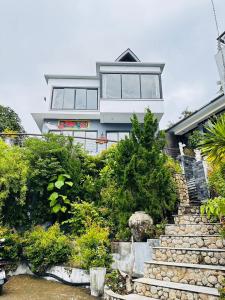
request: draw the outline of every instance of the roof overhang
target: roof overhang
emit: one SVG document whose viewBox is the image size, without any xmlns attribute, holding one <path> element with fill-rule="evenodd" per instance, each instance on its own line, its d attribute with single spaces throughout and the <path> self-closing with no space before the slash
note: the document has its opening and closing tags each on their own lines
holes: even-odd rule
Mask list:
<svg viewBox="0 0 225 300">
<path fill-rule="evenodd" d="M 88 79 L 86 80 L 91 79 L 98 79 L 98 76 L 85 76 L 71 75 L 67 75 L 51 74 L 45 74 L 44 76 L 47 83 L 48 85 L 48 81 L 52 79 Z"/>
<path fill-rule="evenodd" d="M 133 67 L 150 68 L 157 68 L 161 71 L 157 73 L 162 73 L 165 66 L 165 63 L 159 63 L 141 62 L 97 62 L 96 65 L 96 72 L 98 76 L 100 72 L 100 67 L 104 66 L 109 67 L 107 66 L 120 67 Z"/>
<path fill-rule="evenodd" d="M 225 110 L 225 95 L 221 95 L 216 98 L 186 118 L 175 124 L 166 130 L 168 132 L 173 133 L 176 135 L 182 135 L 192 130 L 198 126 L 198 125 L 211 117 L 216 114 L 224 110 Z"/>
</svg>

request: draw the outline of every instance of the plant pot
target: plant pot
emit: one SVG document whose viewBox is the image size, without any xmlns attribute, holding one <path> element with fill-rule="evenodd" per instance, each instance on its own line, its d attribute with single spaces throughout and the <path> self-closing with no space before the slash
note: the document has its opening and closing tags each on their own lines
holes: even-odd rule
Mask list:
<svg viewBox="0 0 225 300">
<path fill-rule="evenodd" d="M 106 268 L 102 267 L 96 267 L 94 268 L 90 268 L 90 281 L 91 295 L 97 297 L 102 296 L 104 293 L 104 287 L 106 271 Z"/>
</svg>

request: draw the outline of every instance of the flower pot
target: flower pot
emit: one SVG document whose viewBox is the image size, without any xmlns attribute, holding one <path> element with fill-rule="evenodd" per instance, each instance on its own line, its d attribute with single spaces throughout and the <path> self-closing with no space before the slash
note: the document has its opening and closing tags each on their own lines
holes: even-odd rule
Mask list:
<svg viewBox="0 0 225 300">
<path fill-rule="evenodd" d="M 91 295 L 97 297 L 102 296 L 104 292 L 104 287 L 106 271 L 106 268 L 102 267 L 96 267 L 94 268 L 90 268 L 90 281 Z"/>
</svg>

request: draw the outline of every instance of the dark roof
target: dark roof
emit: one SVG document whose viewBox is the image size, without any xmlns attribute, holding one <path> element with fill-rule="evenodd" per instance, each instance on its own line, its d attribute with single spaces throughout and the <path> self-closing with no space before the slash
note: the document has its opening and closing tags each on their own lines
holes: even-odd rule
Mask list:
<svg viewBox="0 0 225 300">
<path fill-rule="evenodd" d="M 173 128 L 179 124 L 180 124 L 188 119 L 199 112 L 203 109 L 210 105 L 211 104 L 215 102 L 219 99 L 225 95 L 223 93 L 221 94 L 206 104 L 201 107 L 197 110 L 193 112 L 193 113 L 186 117 L 182 119 L 165 130 L 167 132 L 171 130 Z"/>
</svg>

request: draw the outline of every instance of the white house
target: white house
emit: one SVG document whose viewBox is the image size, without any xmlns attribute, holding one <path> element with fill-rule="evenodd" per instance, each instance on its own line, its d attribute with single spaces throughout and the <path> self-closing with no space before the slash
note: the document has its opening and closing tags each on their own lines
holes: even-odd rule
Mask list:
<svg viewBox="0 0 225 300">
<path fill-rule="evenodd" d="M 115 62 L 96 62 L 96 76 L 54 75 L 44 75 L 48 86 L 49 94 L 47 98 L 49 103 L 49 108 L 47 113 L 32 113 L 33 117 L 42 133 L 51 132 L 92 139 L 79 139 L 79 142 L 83 143 L 86 149 L 93 153 L 98 152 L 107 145 L 96 144 L 94 139 L 104 137 L 109 140 L 118 141 L 130 132 L 131 127 L 131 123 L 130 119 L 135 112 L 142 123 L 146 108 L 148 108 L 154 113 L 158 120 L 162 118 L 164 110 L 163 105 L 164 101 L 162 91 L 161 75 L 164 68 L 164 63 L 157 63 L 141 62 L 131 50 L 129 48 L 117 58 Z"/>
</svg>

